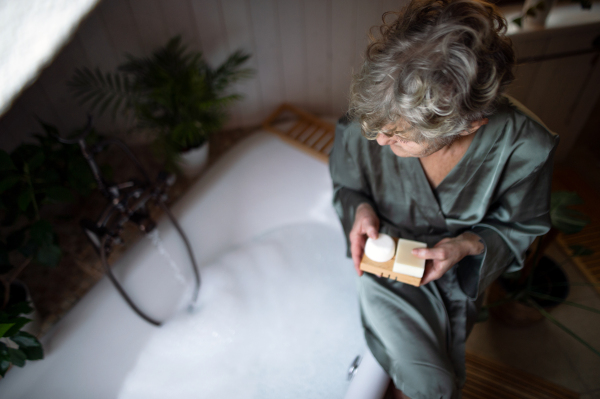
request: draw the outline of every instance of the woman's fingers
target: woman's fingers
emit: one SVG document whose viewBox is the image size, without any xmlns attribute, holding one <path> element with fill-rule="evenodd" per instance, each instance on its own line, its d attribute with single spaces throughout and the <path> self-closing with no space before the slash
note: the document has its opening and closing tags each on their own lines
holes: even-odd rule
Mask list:
<svg viewBox="0 0 600 399">
<path fill-rule="evenodd" d="M 374 224 L 370 224 L 366 227 L 365 231 L 366 230 L 365 232 L 369 238 L 376 239 L 378 238 L 378 230 L 375 226 Z"/>
<path fill-rule="evenodd" d="M 361 262 L 367 237 L 375 239 L 378 237 L 379 219 L 371 207 L 367 203 L 359 205 L 356 212 L 354 224 L 349 234 L 351 255 L 353 260 L 354 265 L 358 275 L 360 276 L 364 273 L 360 269 L 360 262 Z"/>
<path fill-rule="evenodd" d="M 351 234 L 351 253 L 355 269 L 360 277 L 363 273 L 360 269 L 360 262 L 362 258 L 364 252 L 364 248 L 366 240 L 364 236 L 356 235 L 353 238 Z"/>
<path fill-rule="evenodd" d="M 421 248 L 412 250 L 412 254 L 417 257 L 423 259 L 430 259 L 443 260 L 448 258 L 448 250 L 445 248 L 437 248 Z"/>
</svg>

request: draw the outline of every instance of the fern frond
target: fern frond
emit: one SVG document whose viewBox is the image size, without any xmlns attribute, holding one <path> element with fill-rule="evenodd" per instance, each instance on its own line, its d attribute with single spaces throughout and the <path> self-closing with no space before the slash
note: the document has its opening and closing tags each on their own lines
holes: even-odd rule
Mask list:
<svg viewBox="0 0 600 399">
<path fill-rule="evenodd" d="M 76 70 L 68 85 L 75 97 L 83 103 L 89 106 L 91 111 L 98 110 L 100 115 L 110 108 L 114 118 L 121 107 L 122 109 L 122 105 L 135 103 L 139 95 L 133 86 L 129 84 L 128 78 L 117 73 L 103 73 L 97 68 L 93 71 L 86 67 Z"/>
</svg>

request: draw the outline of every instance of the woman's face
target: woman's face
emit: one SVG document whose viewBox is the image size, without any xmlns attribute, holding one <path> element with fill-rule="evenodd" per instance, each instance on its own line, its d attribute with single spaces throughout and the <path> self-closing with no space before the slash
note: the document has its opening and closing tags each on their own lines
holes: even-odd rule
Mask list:
<svg viewBox="0 0 600 399">
<path fill-rule="evenodd" d="M 425 157 L 438 151 L 448 144 L 448 140 L 433 140 L 420 143 L 398 136 L 396 133 L 405 133 L 407 130 L 408 124 L 401 120 L 397 123 L 384 126 L 382 130 L 388 133 L 388 135 L 381 133 L 378 134 L 376 140 L 379 145 L 384 146 L 389 145 L 393 153 L 400 157 Z"/>
<path fill-rule="evenodd" d="M 383 134 L 384 133 L 379 133 L 376 139 L 377 143 L 382 146 L 389 145 L 394 154 L 400 157 L 417 157 L 419 158 L 428 156 L 438 151 L 445 146 L 448 142 L 427 141 L 420 144 L 409 140 L 403 139 L 398 136 L 394 136 L 390 137 Z"/>
<path fill-rule="evenodd" d="M 380 146 L 384 146 L 389 145 L 393 153 L 400 157 L 415 157 L 422 158 L 430 155 L 453 143 L 458 139 L 462 137 L 468 136 L 474 133 L 481 127 L 489 122 L 488 118 L 483 119 L 471 122 L 471 126 L 469 130 L 464 131 L 455 136 L 429 140 L 419 143 L 403 137 L 410 136 L 410 129 L 408 124 L 402 120 L 392 124 L 385 125 L 382 130 L 388 134 L 378 133 L 376 140 Z"/>
</svg>

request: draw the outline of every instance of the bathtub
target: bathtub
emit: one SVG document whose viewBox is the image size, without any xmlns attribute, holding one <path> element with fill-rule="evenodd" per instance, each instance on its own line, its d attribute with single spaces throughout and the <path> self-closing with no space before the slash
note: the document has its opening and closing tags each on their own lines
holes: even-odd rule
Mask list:
<svg viewBox="0 0 600 399">
<path fill-rule="evenodd" d="M 0 398 L 13 399 L 206 398 L 343 398 L 348 389 L 347 371 L 354 358 L 365 351 L 356 295 L 354 270 L 351 261 L 345 257 L 345 246 L 342 229 L 331 205 L 332 188 L 327 165 L 266 132 L 258 132 L 239 143 L 213 166 L 172 209 L 193 246 L 203 280 L 198 301 L 190 308 L 192 274 L 183 244 L 167 220 L 160 220 L 154 238 L 142 238 L 114 266 L 115 273 L 140 307 L 153 317 L 167 322 L 160 328 L 149 325 L 132 312 L 105 277 L 42 339 L 46 354 L 44 361 L 28 362 L 24 369 L 13 368 L 0 383 Z"/>
</svg>

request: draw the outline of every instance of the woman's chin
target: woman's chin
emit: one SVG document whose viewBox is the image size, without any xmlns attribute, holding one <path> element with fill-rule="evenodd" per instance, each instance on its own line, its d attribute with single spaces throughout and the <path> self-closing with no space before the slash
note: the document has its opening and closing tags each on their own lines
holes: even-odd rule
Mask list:
<svg viewBox="0 0 600 399">
<path fill-rule="evenodd" d="M 402 157 L 419 157 L 419 155 L 418 154 L 414 154 L 408 151 L 401 147 L 394 145 L 390 145 L 390 148 L 393 153 L 397 156 Z"/>
</svg>

